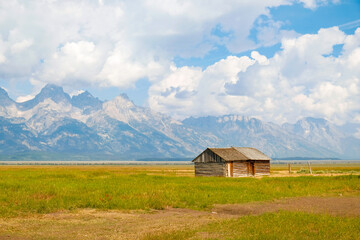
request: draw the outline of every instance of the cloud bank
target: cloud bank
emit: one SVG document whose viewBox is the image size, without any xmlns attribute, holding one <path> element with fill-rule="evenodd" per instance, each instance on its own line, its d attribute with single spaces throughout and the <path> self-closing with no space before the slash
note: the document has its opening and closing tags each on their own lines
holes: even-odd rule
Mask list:
<svg viewBox="0 0 360 240">
<path fill-rule="evenodd" d="M 256 116 L 273 121 L 293 120 L 302 116 L 318 116 L 341 122 L 360 118 L 359 107 L 359 31 L 349 37 L 336 28 L 320 30 L 318 34 L 301 36 L 293 31 L 281 29 L 283 23 L 272 20 L 269 8 L 297 3 L 302 3 L 304 7 L 314 9 L 329 2 L 324 0 L 288 0 L 218 1 L 134 0 L 130 1 L 104 0 L 71 1 L 43 0 L 38 1 L 16 0 L 12 1 L 0 0 L 0 78 L 15 82 L 30 81 L 36 91 L 48 82 L 70 87 L 74 90 L 88 86 L 130 88 L 140 79 L 148 79 L 151 83 L 148 102 L 151 108 L 181 118 L 192 115 L 214 115 L 234 113 Z M 263 46 L 270 46 L 279 42 L 283 45 L 282 50 L 269 59 L 254 51 L 250 57 L 230 56 L 203 69 L 190 66 L 176 67 L 174 58 L 202 57 L 222 45 L 233 55 Z M 343 44 L 342 53 L 338 56 L 332 55 L 333 46 Z M 256 29 L 256 41 L 249 39 L 251 29 Z M 19 100 L 28 99 L 32 94 Z"/>
<path fill-rule="evenodd" d="M 8 79 L 33 78 L 33 84 L 51 82 L 72 85 L 74 81 L 90 83 L 95 85 L 125 87 L 132 86 L 140 78 L 146 77 L 151 80 L 156 79 L 167 71 L 174 57 L 201 57 L 219 45 L 225 46 L 230 52 L 235 53 L 251 49 L 266 43 L 262 40 L 257 44 L 247 38 L 256 19 L 261 15 L 269 15 L 269 7 L 291 4 L 298 1 L 283 0 L 225 1 L 215 1 L 139 0 L 124 1 L 108 0 L 88 0 L 70 1 L 44 0 L 38 1 L 16 0 L 12 1 L 0 0 L 0 77 Z M 279 27 L 274 23 L 258 31 L 261 39 L 273 38 Z M 312 8 L 318 5 L 317 1 L 303 0 L 304 6 Z M 213 31 L 218 30 L 220 36 Z"/>
<path fill-rule="evenodd" d="M 180 118 L 188 116 L 219 115 L 236 113 L 260 117 L 265 120 L 279 122 L 294 121 L 303 116 L 323 117 L 340 124 L 360 118 L 360 28 L 352 35 L 346 35 L 336 27 L 327 29 L 322 29 L 316 34 L 308 34 L 295 38 L 283 39 L 281 50 L 269 59 L 255 51 L 251 52 L 251 57 L 242 57 L 230 56 L 204 69 L 191 67 L 172 68 L 171 72 L 163 80 L 156 83 L 150 88 L 150 106 L 160 112 L 171 112 Z M 338 56 L 334 55 L 334 46 L 341 46 L 342 50 Z"/>
</svg>

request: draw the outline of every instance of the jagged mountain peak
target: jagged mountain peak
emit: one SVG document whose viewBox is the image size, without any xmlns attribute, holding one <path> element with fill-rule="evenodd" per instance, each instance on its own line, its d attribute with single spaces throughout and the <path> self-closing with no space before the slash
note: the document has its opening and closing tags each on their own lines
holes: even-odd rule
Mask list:
<svg viewBox="0 0 360 240">
<path fill-rule="evenodd" d="M 112 100 L 108 101 L 109 102 L 115 104 L 117 107 L 122 108 L 126 108 L 135 107 L 135 104 L 131 101 L 127 95 L 123 93 L 117 96 Z"/>
<path fill-rule="evenodd" d="M 93 98 L 95 98 L 91 93 L 86 90 L 84 91 L 82 91 L 82 92 L 78 94 L 73 96 L 74 97 L 85 96 Z"/>
<path fill-rule="evenodd" d="M 229 114 L 231 115 L 226 115 L 217 117 L 217 122 L 221 123 L 221 122 L 225 123 L 226 122 L 244 122 L 255 121 L 259 121 L 258 119 L 249 117 L 247 116 L 237 115 Z"/>
<path fill-rule="evenodd" d="M 65 93 L 62 87 L 52 84 L 47 84 L 40 92 L 40 93 L 35 96 L 35 98 L 25 102 L 21 103 L 19 103 L 19 107 L 23 110 L 27 110 L 32 108 L 37 105 L 41 102 L 45 101 L 46 99 L 50 99 L 56 103 L 65 102 L 71 103 L 70 102 L 71 98 L 70 98 L 69 94 Z"/>
<path fill-rule="evenodd" d="M 82 91 L 78 94 L 72 96 L 71 98 L 72 100 L 83 99 L 99 99 L 95 97 L 91 94 L 91 93 L 86 90 L 87 91 Z"/>
<path fill-rule="evenodd" d="M 71 100 L 72 105 L 79 108 L 83 109 L 87 108 L 100 109 L 102 105 L 103 102 L 97 98 L 87 91 L 83 91 L 83 92 L 79 94 L 72 97 Z"/>
<path fill-rule="evenodd" d="M 121 94 L 109 101 L 103 103 L 103 108 L 104 113 L 113 118 L 123 122 L 128 122 L 132 120 L 133 119 L 143 118 L 146 114 L 143 108 L 137 106 L 128 98 L 126 94 Z"/>
<path fill-rule="evenodd" d="M 0 88 L 0 96 L 3 95 L 8 95 L 8 94 L 5 89 L 4 90 L 1 86 Z"/>
<path fill-rule="evenodd" d="M 299 120 L 294 124 L 285 124 L 282 126 L 288 129 L 291 129 L 297 133 L 297 134 L 306 135 L 317 133 L 321 133 L 322 135 L 323 133 L 337 135 L 339 134 L 336 132 L 339 132 L 335 125 L 329 122 L 328 120 L 321 118 L 306 117 Z"/>
<path fill-rule="evenodd" d="M 275 128 L 278 133 L 282 131 L 279 126 L 273 126 L 273 124 L 267 123 L 262 121 L 258 119 L 245 116 L 235 115 L 224 115 L 222 116 L 212 116 L 193 118 L 189 118 L 182 121 L 182 123 L 199 131 L 216 133 L 224 140 L 221 146 L 227 146 L 227 144 L 233 145 L 240 144 L 243 146 L 246 146 L 246 142 L 239 143 L 233 142 L 235 138 L 229 138 L 229 136 L 239 134 L 244 134 L 244 132 L 251 132 L 251 134 L 255 133 L 270 132 L 274 131 Z"/>
<path fill-rule="evenodd" d="M 250 123 L 259 124 L 263 123 L 262 122 L 262 121 L 256 118 L 254 118 L 246 116 L 232 114 L 228 115 L 216 116 L 196 117 L 190 117 L 184 120 L 183 119 L 183 123 L 193 125 L 193 124 L 201 126 L 201 125 L 205 124 L 208 126 L 212 125 L 227 124 Z"/>
<path fill-rule="evenodd" d="M 9 96 L 6 90 L 0 87 L 0 106 L 6 106 L 11 104 L 15 102 L 9 97 Z"/>
<path fill-rule="evenodd" d="M 341 153 L 342 154 L 344 153 L 341 146 L 343 141 L 346 137 L 344 133 L 335 125 L 325 119 L 321 118 L 306 117 L 299 120 L 294 124 L 288 124 L 290 123 L 283 124 L 283 128 L 290 132 L 291 132 L 308 140 L 311 142 L 314 142 L 324 147 Z"/>
<path fill-rule="evenodd" d="M 127 94 L 126 93 L 122 93 L 118 95 L 120 97 L 126 100 L 131 101 Z"/>
<path fill-rule="evenodd" d="M 43 90 L 57 91 L 55 90 L 63 91 L 63 88 L 62 87 L 55 84 L 47 83 L 49 84 L 46 84 L 43 88 Z"/>
<path fill-rule="evenodd" d="M 56 102 L 62 101 L 65 100 L 70 100 L 70 98 L 69 94 L 65 93 L 62 87 L 52 84 L 47 84 L 35 98 L 50 98 Z"/>
<path fill-rule="evenodd" d="M 325 119 L 321 118 L 308 117 L 304 117 L 306 118 L 303 118 L 299 120 L 298 121 L 299 124 L 304 123 L 316 125 L 325 125 L 330 123 Z"/>
</svg>

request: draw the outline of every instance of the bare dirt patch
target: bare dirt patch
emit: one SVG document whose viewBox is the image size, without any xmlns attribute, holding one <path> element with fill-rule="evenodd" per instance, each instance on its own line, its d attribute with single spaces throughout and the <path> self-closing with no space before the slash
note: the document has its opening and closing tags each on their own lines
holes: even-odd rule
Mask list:
<svg viewBox="0 0 360 240">
<path fill-rule="evenodd" d="M 170 232 L 182 229 L 193 229 L 219 219 L 232 218 L 236 218 L 247 215 L 258 215 L 270 212 L 275 212 L 280 210 L 301 211 L 313 213 L 320 213 L 344 216 L 360 216 L 360 197 L 304 197 L 300 198 L 292 198 L 268 202 L 239 204 L 216 205 L 211 211 L 199 211 L 187 209 L 180 209 L 168 208 L 164 210 L 144 211 L 119 211 L 115 210 L 107 211 L 103 211 L 91 209 L 84 209 L 73 212 L 59 212 L 28 217 L 0 219 L 0 239 L 115 239 L 141 239 L 147 236 L 162 232 Z"/>
<path fill-rule="evenodd" d="M 260 203 L 235 204 L 221 205 L 216 205 L 213 209 L 213 211 L 223 215 L 233 215 L 237 216 L 252 215 L 259 215 L 265 213 L 271 212 L 275 212 L 281 210 L 295 211 L 299 211 L 313 213 L 318 213 L 334 215 L 341 216 L 360 216 L 360 197 L 303 197 L 299 198 L 291 198 L 283 200 L 278 200 L 270 202 Z"/>
<path fill-rule="evenodd" d="M 15 236 L 26 237 L 29 239 L 141 239 L 148 235 L 154 234 L 158 232 L 173 231 L 185 228 L 195 228 L 199 223 L 204 224 L 211 222 L 215 217 L 207 212 L 196 211 L 185 209 L 170 209 L 149 212 L 141 211 L 131 211 L 127 212 L 121 211 L 102 211 L 90 209 L 79 210 L 75 212 L 60 212 L 31 217 L 0 219 L 0 236 Z"/>
</svg>

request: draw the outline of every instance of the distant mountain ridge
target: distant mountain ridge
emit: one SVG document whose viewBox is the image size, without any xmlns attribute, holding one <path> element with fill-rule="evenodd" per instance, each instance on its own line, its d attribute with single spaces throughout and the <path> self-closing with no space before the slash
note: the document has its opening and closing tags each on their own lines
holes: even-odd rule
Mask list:
<svg viewBox="0 0 360 240">
<path fill-rule="evenodd" d="M 193 126 L 196 130 L 211 131 L 221 140 L 221 146 L 233 146 L 235 141 L 236 146 L 244 147 L 246 146 L 258 148 L 270 155 L 274 157 L 283 156 L 291 157 L 304 156 L 319 157 L 324 156 L 328 157 L 337 155 L 337 153 L 317 145 L 316 146 L 302 137 L 287 131 L 280 126 L 272 123 L 267 123 L 255 118 L 232 115 L 226 115 L 228 116 L 216 117 L 205 117 L 185 119 L 183 122 L 189 126 Z"/>
<path fill-rule="evenodd" d="M 290 132 L 302 137 L 327 149 L 331 149 L 339 154 L 343 158 L 355 158 L 360 156 L 360 139 L 356 138 L 350 134 L 345 132 L 339 127 L 335 125 L 324 119 L 307 117 L 302 119 L 298 121 L 294 124 L 283 124 L 283 128 Z M 352 132 L 356 132 L 355 130 Z"/>
<path fill-rule="evenodd" d="M 243 146 L 256 147 L 272 157 L 280 158 L 293 157 L 342 158 L 358 158 L 360 154 L 360 140 L 337 126 L 324 119 L 306 118 L 300 120 L 294 124 L 285 124 L 281 126 L 254 118 L 235 115 L 201 117 L 197 118 L 191 117 L 182 121 L 178 121 L 166 115 L 152 111 L 152 109 L 136 106 L 124 93 L 111 100 L 103 102 L 86 91 L 72 97 L 63 91 L 63 87 L 47 84 L 35 98 L 22 103 L 18 103 L 12 100 L 4 89 L 0 88 L 0 154 L 11 154 L 31 152 L 89 154 L 102 154 L 121 159 L 150 158 L 175 158 L 194 157 L 207 147 L 218 147 Z"/>
</svg>

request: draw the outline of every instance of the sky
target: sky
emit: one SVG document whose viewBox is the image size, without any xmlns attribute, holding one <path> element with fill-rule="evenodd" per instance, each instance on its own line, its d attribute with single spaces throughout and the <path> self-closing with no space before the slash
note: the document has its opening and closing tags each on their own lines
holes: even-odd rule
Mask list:
<svg viewBox="0 0 360 240">
<path fill-rule="evenodd" d="M 7 90 L 10 96 L 19 102 L 31 99 L 48 83 L 60 85 L 69 93 L 75 94 L 80 90 L 86 90 L 103 100 L 110 100 L 121 93 L 126 93 L 137 105 L 144 106 L 180 119 L 192 116 L 200 116 L 234 114 L 257 117 L 263 120 L 279 123 L 294 122 L 303 117 L 321 117 L 338 124 L 351 123 L 360 123 L 360 0 L 354 0 L 181 0 L 58 0 L 0 0 L 0 86 Z"/>
</svg>

